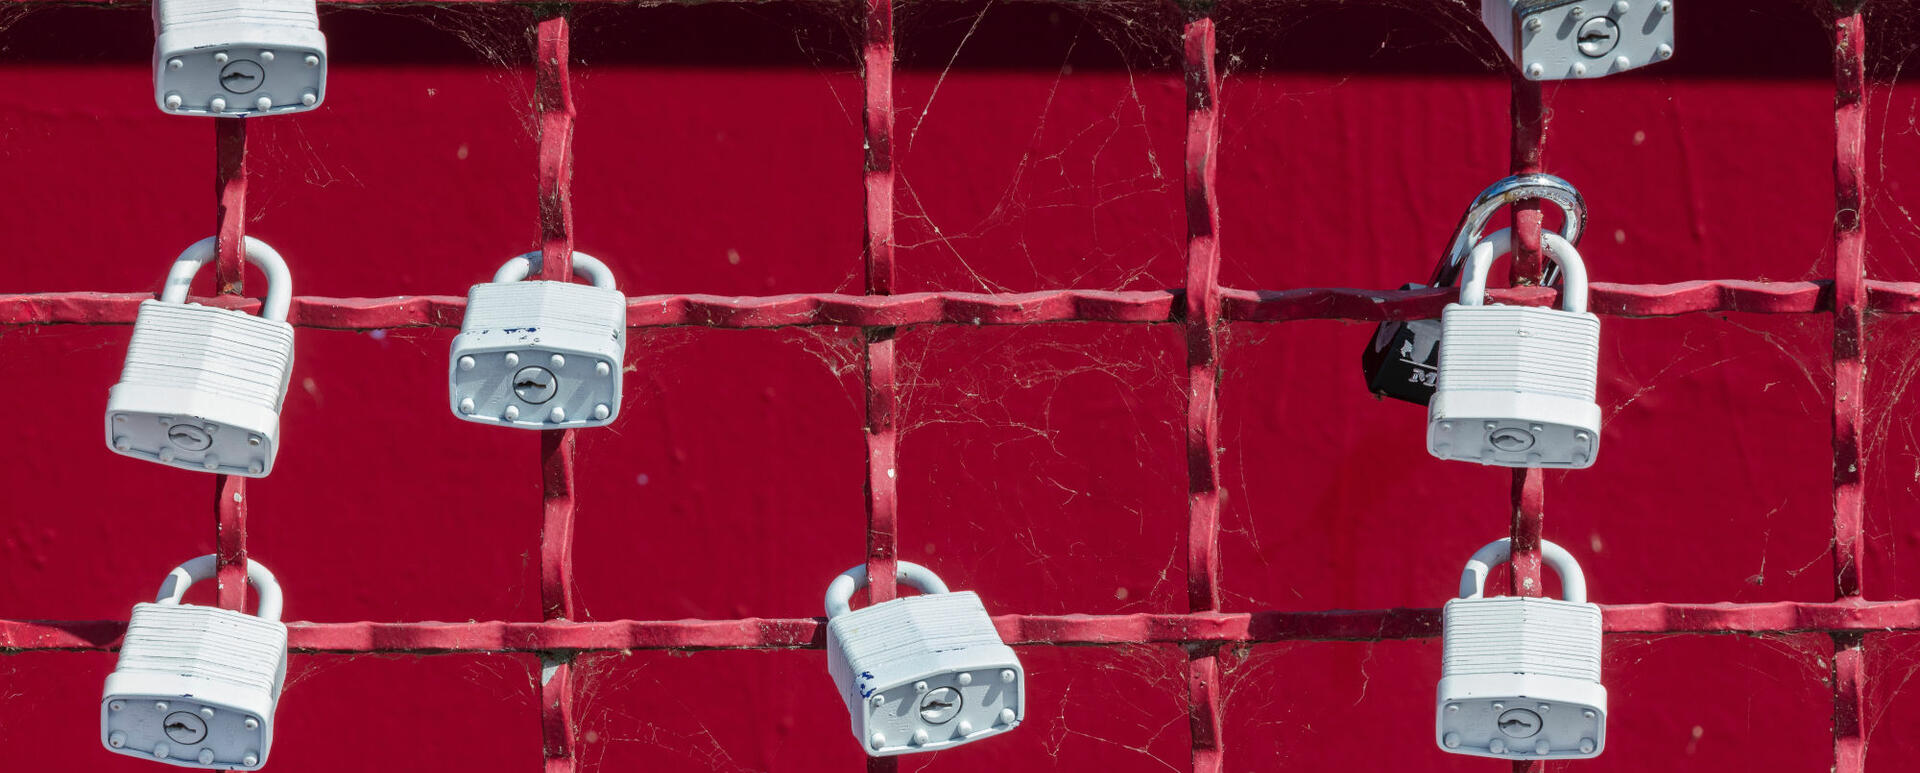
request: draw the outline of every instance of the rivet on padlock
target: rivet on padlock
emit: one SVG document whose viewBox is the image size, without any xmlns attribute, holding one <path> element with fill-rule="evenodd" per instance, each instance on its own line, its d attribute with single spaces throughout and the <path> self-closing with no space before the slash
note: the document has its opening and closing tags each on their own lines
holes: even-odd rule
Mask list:
<svg viewBox="0 0 1920 773">
<path fill-rule="evenodd" d="M 257 561 L 248 561 L 248 580 L 258 595 L 257 614 L 182 603 L 188 587 L 217 573 L 217 556 L 209 554 L 189 561 L 169 573 L 154 603 L 135 604 L 115 670 L 106 680 L 101 701 L 101 739 L 109 751 L 185 767 L 231 770 L 256 770 L 265 765 L 271 747 L 273 717 L 284 682 L 287 663 L 287 627 L 280 621 L 282 594 L 274 574 Z"/>
<path fill-rule="evenodd" d="M 1542 558 L 1560 577 L 1564 599 L 1484 596 L 1484 584 L 1491 567 L 1511 560 L 1511 541 L 1503 539 L 1483 547 L 1469 560 L 1460 580 L 1459 597 L 1448 601 L 1443 612 L 1443 675 L 1438 686 L 1436 742 L 1444 752 L 1516 760 L 1587 759 L 1604 751 L 1608 692 L 1601 683 L 1602 615 L 1599 605 L 1587 603 L 1584 573 L 1569 552 L 1552 542 L 1541 541 Z"/>
<path fill-rule="evenodd" d="M 156 104 L 171 114 L 232 117 L 295 113 L 315 109 L 325 98 L 327 43 L 318 26 L 316 0 L 154 0 L 153 13 L 156 36 L 154 55 L 154 84 Z"/>
<path fill-rule="evenodd" d="M 1673 0 L 1482 0 L 1482 21 L 1509 58 L 1530 81 L 1597 78 L 1660 62 L 1673 57 L 1675 36 Z"/>
<path fill-rule="evenodd" d="M 214 258 L 216 240 L 210 237 L 189 247 L 174 262 L 159 300 L 141 302 L 120 380 L 111 390 L 105 418 L 106 442 L 117 453 L 184 469 L 260 478 L 270 473 L 278 450 L 279 419 L 293 362 L 293 328 L 285 322 L 292 296 L 290 273 L 282 257 L 264 242 L 250 237 L 245 240 L 245 257 L 265 274 L 269 288 L 258 317 L 240 311 L 185 303 L 190 285 L 203 265 Z"/>
<path fill-rule="evenodd" d="M 1003 733 L 1019 725 L 1024 717 L 1024 672 L 1012 649 L 1004 644 L 975 592 L 953 592 L 927 568 L 902 560 L 897 563 L 898 581 L 921 591 L 922 595 L 890 600 L 855 611 L 849 608 L 853 593 L 868 582 L 866 566 L 857 566 L 836 577 L 826 593 L 828 669 L 849 710 L 854 736 L 868 755 L 878 757 L 940 750 Z"/>
<path fill-rule="evenodd" d="M 1510 467 L 1586 468 L 1598 458 L 1601 412 L 1595 400 L 1601 322 L 1587 311 L 1587 273 L 1577 249 L 1555 233 L 1542 232 L 1544 248 L 1562 270 L 1561 309 L 1484 304 L 1487 278 L 1492 260 L 1512 250 L 1511 230 L 1501 230 L 1476 245 L 1469 256 L 1459 302 L 1444 307 L 1437 388 L 1429 407 L 1428 450 L 1434 457 Z"/>
<path fill-rule="evenodd" d="M 508 260 L 489 283 L 472 286 L 461 332 L 453 341 L 450 359 L 450 402 L 454 415 L 464 420 L 529 429 L 568 429 L 603 426 L 617 419 L 621 402 L 621 378 L 626 345 L 626 299 L 615 287 L 612 274 L 602 262 L 584 253 L 573 253 L 574 271 L 594 283 L 590 286 L 567 282 L 527 280 L 538 252 Z"/>
<path fill-rule="evenodd" d="M 1518 201 L 1543 200 L 1556 204 L 1564 214 L 1563 236 L 1577 246 L 1585 230 L 1587 211 L 1582 195 L 1569 182 L 1550 174 L 1532 173 L 1503 178 L 1479 194 L 1460 220 L 1428 283 L 1403 285 L 1402 290 L 1452 286 L 1473 246 L 1479 242 L 1495 211 Z M 1428 406 L 1436 383 L 1441 325 L 1437 319 L 1382 322 L 1362 354 L 1362 368 L 1369 390 L 1377 395 Z M 1551 285 L 1558 273 L 1550 263 L 1546 280 Z"/>
</svg>

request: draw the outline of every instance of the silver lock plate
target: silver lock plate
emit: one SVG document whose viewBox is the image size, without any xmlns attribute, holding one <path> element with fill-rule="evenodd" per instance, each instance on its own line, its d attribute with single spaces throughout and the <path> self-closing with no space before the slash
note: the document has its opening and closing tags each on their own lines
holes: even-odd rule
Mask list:
<svg viewBox="0 0 1920 773">
<path fill-rule="evenodd" d="M 625 342 L 625 296 L 615 290 L 562 282 L 520 281 L 476 285 L 470 292 L 467 315 L 452 346 L 450 370 L 451 409 L 458 418 L 529 429 L 563 429 L 605 426 L 619 414 Z"/>
<path fill-rule="evenodd" d="M 1590 467 L 1597 458 L 1601 414 L 1595 398 L 1599 351 L 1599 319 L 1590 313 L 1517 306 L 1466 306 L 1450 303 L 1443 312 L 1440 362 L 1435 395 L 1429 405 L 1428 449 L 1434 457 L 1512 467 L 1577 468 Z"/>
<path fill-rule="evenodd" d="M 155 0 L 154 11 L 157 34 L 154 56 L 156 103 L 167 113 L 232 117 L 303 112 L 315 108 L 324 100 L 327 51 L 325 38 L 319 30 L 315 0 Z"/>
<path fill-rule="evenodd" d="M 977 595 L 969 591 L 923 595 L 893 600 L 833 617 L 828 624 L 829 671 L 847 703 L 855 736 L 870 756 L 887 756 L 940 750 L 996 735 L 1015 728 L 1024 718 L 1024 672 L 1013 652 L 1001 640 Z"/>
<path fill-rule="evenodd" d="M 1602 632 L 1601 611 L 1596 604 L 1545 598 L 1477 597 L 1450 600 L 1443 611 L 1443 677 L 1439 685 L 1436 741 L 1443 750 L 1453 753 L 1509 759 L 1581 759 L 1597 756 L 1604 749 L 1607 693 L 1601 682 Z"/>
<path fill-rule="evenodd" d="M 287 637 L 285 625 L 234 611 L 201 606 L 147 603 L 134 608 L 115 671 L 108 677 L 101 701 L 102 743 L 109 751 L 188 767 L 253 770 L 265 765 L 272 739 L 272 718 L 285 677 Z"/>
<path fill-rule="evenodd" d="M 1525 76 L 1533 80 L 1553 80 L 1599 78 L 1663 61 L 1674 56 L 1674 0 L 1482 0 L 1482 20 L 1504 51 Z"/>
<path fill-rule="evenodd" d="M 106 443 L 117 453 L 184 469 L 260 478 L 270 473 L 276 455 L 279 417 L 293 361 L 293 331 L 290 325 L 237 311 L 196 305 L 148 301 L 141 304 L 120 380 L 110 391 L 106 420 Z"/>
</svg>

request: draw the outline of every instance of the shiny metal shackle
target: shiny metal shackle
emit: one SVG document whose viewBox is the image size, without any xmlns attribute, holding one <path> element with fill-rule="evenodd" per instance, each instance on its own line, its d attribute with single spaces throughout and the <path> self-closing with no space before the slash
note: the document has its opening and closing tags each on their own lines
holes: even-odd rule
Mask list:
<svg viewBox="0 0 1920 773">
<path fill-rule="evenodd" d="M 180 605 L 189 587 L 201 581 L 211 579 L 217 574 L 217 555 L 207 554 L 188 561 L 173 569 L 162 583 L 155 604 Z M 256 616 L 269 621 L 279 622 L 283 604 L 282 591 L 276 577 L 266 566 L 255 560 L 248 560 L 247 580 L 254 587 L 258 600 Z"/>
<path fill-rule="evenodd" d="M 867 565 L 861 564 L 847 570 L 836 577 L 830 584 L 825 596 L 825 607 L 829 620 L 851 611 L 851 597 L 856 590 L 867 585 L 869 580 Z M 905 561 L 897 561 L 896 575 L 899 582 L 915 588 L 924 594 L 935 594 L 948 593 L 949 589 L 943 581 L 930 570 L 920 565 Z"/>
<path fill-rule="evenodd" d="M 574 252 L 571 257 L 574 273 L 585 277 L 596 287 L 604 289 L 616 289 L 615 280 L 610 270 L 603 262 L 592 256 L 581 252 Z M 495 283 L 506 283 L 526 280 L 532 273 L 532 262 L 540 256 L 540 252 L 531 252 L 509 260 L 498 269 L 491 281 Z"/>
<path fill-rule="evenodd" d="M 1531 173 L 1508 177 L 1498 181 L 1478 195 L 1464 214 L 1428 285 L 1432 287 L 1450 286 L 1455 282 L 1472 248 L 1482 240 L 1487 224 L 1497 210 L 1517 202 L 1536 199 L 1550 202 L 1561 208 L 1565 221 L 1560 233 L 1570 244 L 1578 245 L 1586 229 L 1588 214 L 1583 195 L 1570 183 L 1560 177 L 1543 173 Z M 1553 284 L 1557 278 L 1556 269 L 1550 267 L 1544 279 L 1545 284 Z"/>
<path fill-rule="evenodd" d="M 284 322 L 289 311 L 292 294 L 290 271 L 281 255 L 265 242 L 252 237 L 245 237 L 244 242 L 245 257 L 265 274 L 269 289 L 264 299 L 260 316 L 268 320 Z M 217 237 L 209 237 L 191 245 L 174 261 L 167 277 L 159 301 L 166 303 L 184 304 L 193 280 L 203 266 L 215 258 Z"/>
<path fill-rule="evenodd" d="M 1557 234 L 1549 231 L 1542 233 L 1544 251 L 1563 272 L 1561 287 L 1561 310 L 1585 313 L 1588 304 L 1589 284 L 1583 258 L 1575 247 Z M 1484 305 L 1487 282 L 1492 263 L 1499 258 L 1512 252 L 1512 240 L 1511 229 L 1501 229 L 1474 246 L 1467 261 L 1466 276 L 1461 285 L 1459 304 L 1467 306 Z"/>
<path fill-rule="evenodd" d="M 1468 561 L 1461 577 L 1459 587 L 1459 597 L 1465 599 L 1483 597 L 1485 581 L 1492 566 L 1509 562 L 1511 558 L 1511 538 L 1504 538 L 1482 546 Z M 1587 592 L 1583 570 L 1569 552 L 1555 543 L 1542 539 L 1540 545 L 1543 561 L 1554 570 L 1561 580 L 1563 601 L 1585 603 Z"/>
</svg>

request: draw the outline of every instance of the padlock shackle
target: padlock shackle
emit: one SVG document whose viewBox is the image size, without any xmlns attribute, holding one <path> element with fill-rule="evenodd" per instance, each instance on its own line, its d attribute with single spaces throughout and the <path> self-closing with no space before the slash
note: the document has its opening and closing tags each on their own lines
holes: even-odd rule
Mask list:
<svg viewBox="0 0 1920 773">
<path fill-rule="evenodd" d="M 1550 231 L 1542 231 L 1542 243 L 1546 253 L 1564 271 L 1561 286 L 1561 308 L 1566 311 L 1584 313 L 1587 309 L 1589 286 L 1584 262 L 1576 248 L 1564 238 Z M 1468 258 L 1466 276 L 1461 286 L 1459 304 L 1467 306 L 1483 306 L 1491 265 L 1495 260 L 1512 252 L 1512 229 L 1503 229 L 1494 233 L 1475 246 Z"/>
<path fill-rule="evenodd" d="M 1477 196 L 1456 227 L 1453 238 L 1428 284 L 1432 287 L 1450 286 L 1455 282 L 1472 248 L 1482 240 L 1487 224 L 1499 209 L 1517 202 L 1537 199 L 1551 202 L 1562 210 L 1565 222 L 1560 232 L 1569 243 L 1578 245 L 1586 229 L 1588 215 L 1583 195 L 1567 181 L 1551 174 L 1531 173 L 1508 177 L 1495 183 Z M 1553 284 L 1556 277 L 1551 269 L 1545 279 L 1547 284 Z"/>
<path fill-rule="evenodd" d="M 1480 548 L 1468 561 L 1460 579 L 1459 598 L 1478 598 L 1483 596 L 1485 582 L 1492 566 L 1507 563 L 1511 558 L 1511 538 L 1503 538 Z M 1540 544 L 1543 561 L 1560 577 L 1564 600 L 1584 604 L 1587 594 L 1583 570 L 1571 554 L 1559 545 L 1543 539 Z"/>
<path fill-rule="evenodd" d="M 868 585 L 868 569 L 864 563 L 847 570 L 836 577 L 830 584 L 826 593 L 825 608 L 829 619 L 849 612 L 853 592 Z M 923 566 L 905 561 L 896 561 L 896 577 L 899 582 L 915 588 L 925 594 L 949 593 L 948 587 L 935 573 Z"/>
<path fill-rule="evenodd" d="M 217 573 L 217 555 L 207 554 L 188 561 L 173 569 L 162 583 L 155 604 L 181 605 L 188 589 L 196 583 L 213 578 Z M 278 622 L 281 618 L 283 595 L 276 577 L 265 565 L 255 560 L 247 560 L 247 580 L 254 587 L 258 601 L 256 616 L 269 621 Z"/>
<path fill-rule="evenodd" d="M 605 264 L 593 256 L 580 252 L 573 252 L 572 259 L 574 273 L 588 278 L 594 287 L 611 290 L 617 289 L 613 275 Z M 495 283 L 505 283 L 521 281 L 531 277 L 533 262 L 540 257 L 540 252 L 530 252 L 509 260 L 497 270 L 491 281 Z"/>
<path fill-rule="evenodd" d="M 267 294 L 264 298 L 260 316 L 268 320 L 284 322 L 289 311 L 292 294 L 290 271 L 281 255 L 265 242 L 249 236 L 244 239 L 245 258 L 262 271 L 268 282 Z M 178 304 L 185 303 L 192 282 L 203 266 L 214 259 L 217 246 L 217 237 L 209 237 L 189 246 L 174 262 L 165 281 L 160 298 L 161 302 Z"/>
</svg>

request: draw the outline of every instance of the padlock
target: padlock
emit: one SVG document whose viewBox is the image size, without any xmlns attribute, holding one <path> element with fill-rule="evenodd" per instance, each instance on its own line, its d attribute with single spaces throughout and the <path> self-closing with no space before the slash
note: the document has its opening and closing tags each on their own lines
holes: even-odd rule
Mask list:
<svg viewBox="0 0 1920 773">
<path fill-rule="evenodd" d="M 1519 201 L 1538 199 L 1555 203 L 1564 214 L 1563 237 L 1576 246 L 1585 230 L 1587 213 L 1583 197 L 1570 183 L 1553 175 L 1534 173 L 1504 178 L 1481 193 L 1463 215 L 1428 284 L 1405 284 L 1401 290 L 1452 286 L 1457 279 L 1461 266 L 1474 245 L 1479 242 L 1489 220 L 1498 209 Z M 1437 319 L 1388 321 L 1378 326 L 1369 346 L 1362 353 L 1362 369 L 1371 393 L 1421 405 L 1429 405 L 1436 381 L 1441 324 Z M 1547 280 L 1550 284 L 1557 274 L 1550 263 Z"/>
<path fill-rule="evenodd" d="M 316 108 L 325 97 L 327 44 L 318 26 L 316 0 L 155 0 L 152 11 L 156 35 L 153 64 L 156 102 L 165 111 L 173 114 L 232 117 L 295 113 Z"/>
<path fill-rule="evenodd" d="M 1443 752 L 1517 760 L 1592 759 L 1604 750 L 1608 691 L 1601 683 L 1602 615 L 1599 605 L 1587 603 L 1584 572 L 1563 547 L 1542 540 L 1541 557 L 1560 577 L 1563 599 L 1483 595 L 1488 569 L 1511 559 L 1511 541 L 1503 538 L 1480 549 L 1468 562 L 1460 580 L 1459 597 L 1448 601 L 1443 611 L 1443 674 L 1438 686 L 1436 741 Z"/>
<path fill-rule="evenodd" d="M 1459 301 L 1444 307 L 1436 392 L 1429 406 L 1428 449 L 1434 457 L 1510 467 L 1588 468 L 1596 461 L 1599 444 L 1601 412 L 1595 400 L 1600 334 L 1600 319 L 1587 312 L 1587 272 L 1577 250 L 1557 233 L 1542 232 L 1543 247 L 1562 270 L 1561 309 L 1484 304 L 1487 278 L 1492 260 L 1511 251 L 1511 231 L 1503 229 L 1477 244 L 1469 255 Z"/>
<path fill-rule="evenodd" d="M 1509 58 L 1531 81 L 1598 78 L 1666 60 L 1674 55 L 1673 0 L 1482 0 L 1482 21 Z"/>
<path fill-rule="evenodd" d="M 257 614 L 181 603 L 189 586 L 216 575 L 216 556 L 208 554 L 174 568 L 163 583 L 156 602 L 136 604 L 123 639 L 116 668 L 106 680 L 101 703 L 101 740 L 109 751 L 185 767 L 254 771 L 265 765 L 271 747 L 273 717 L 286 674 L 288 633 L 280 618 L 283 595 L 273 574 L 257 561 L 248 561 L 247 577 L 258 598 Z"/>
<path fill-rule="evenodd" d="M 259 317 L 240 311 L 186 303 L 188 289 L 200 268 L 215 256 L 215 239 L 210 237 L 191 246 L 174 262 L 159 300 L 141 303 L 120 381 L 111 389 L 106 414 L 106 439 L 109 447 L 121 454 L 181 468 L 250 477 L 263 477 L 271 471 L 278 447 L 279 418 L 293 363 L 293 328 L 285 321 L 292 294 L 290 274 L 282 257 L 265 243 L 250 237 L 245 240 L 246 258 L 263 271 L 269 286 Z"/>
<path fill-rule="evenodd" d="M 969 591 L 953 592 L 929 569 L 902 560 L 897 563 L 898 581 L 920 590 L 923 595 L 899 598 L 850 612 L 851 597 L 868 579 L 865 565 L 850 569 L 832 581 L 826 595 L 828 669 L 848 708 L 854 735 L 868 755 L 876 757 L 942 750 L 1005 732 L 1019 725 L 1024 717 L 1024 672 L 1012 649 L 1003 643 L 977 594 Z"/>
<path fill-rule="evenodd" d="M 596 427 L 610 424 L 619 414 L 626 339 L 626 299 L 615 287 L 612 274 L 602 262 L 584 253 L 573 253 L 574 271 L 594 282 L 591 286 L 568 282 L 527 280 L 536 252 L 509 260 L 488 283 L 472 286 L 461 331 L 451 344 L 450 397 L 453 414 L 468 421 L 539 430 Z"/>
</svg>

